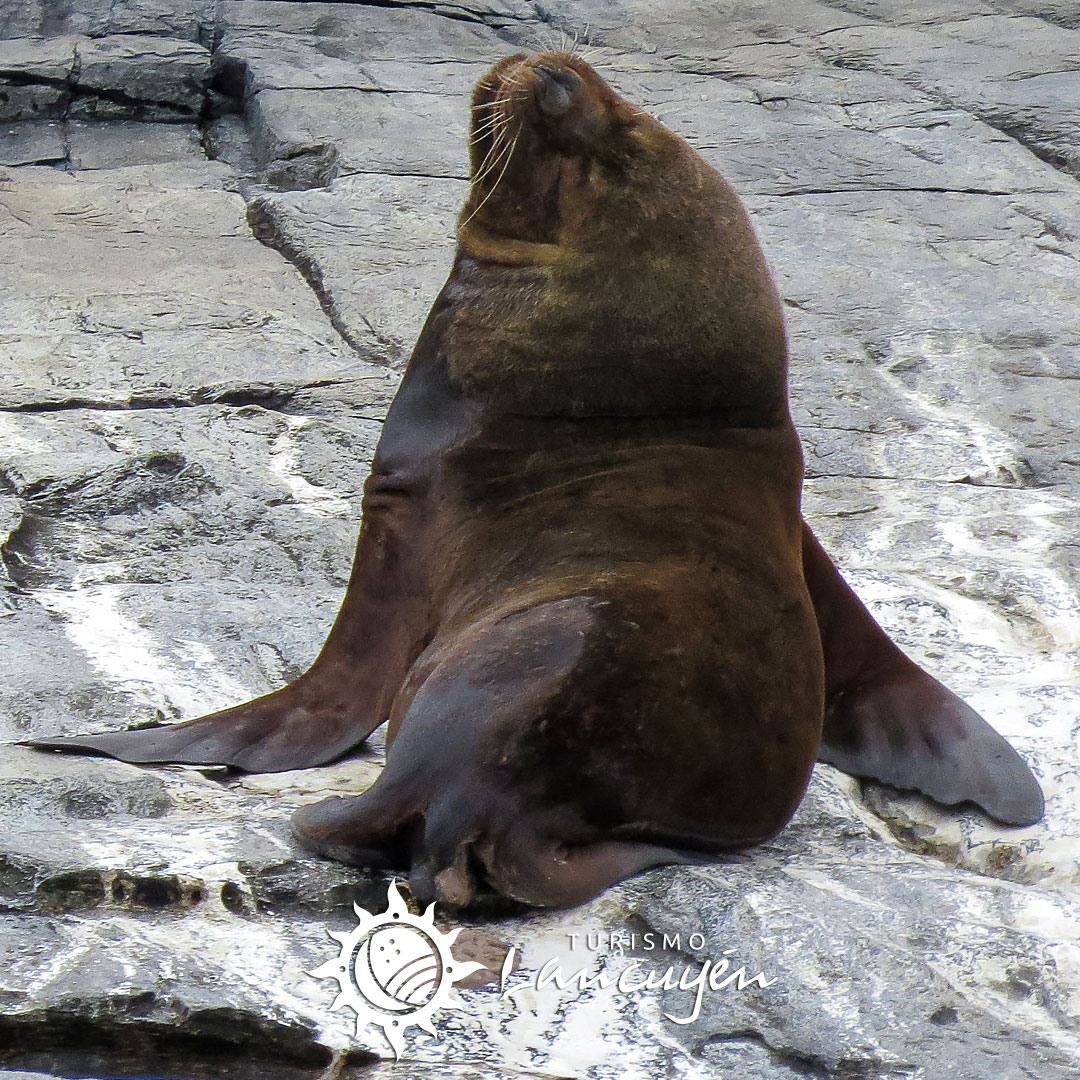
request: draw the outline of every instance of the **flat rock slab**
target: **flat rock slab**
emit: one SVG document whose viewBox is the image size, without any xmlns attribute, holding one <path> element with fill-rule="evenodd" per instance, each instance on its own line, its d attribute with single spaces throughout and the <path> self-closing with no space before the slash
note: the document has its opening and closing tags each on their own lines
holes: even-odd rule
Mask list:
<svg viewBox="0 0 1080 1080">
<path fill-rule="evenodd" d="M 210 50 L 195 42 L 156 36 L 124 33 L 101 37 L 88 37 L 77 34 L 61 37 L 22 37 L 0 41 L 0 121 L 54 117 L 108 120 L 132 117 L 160 121 L 197 120 L 206 103 L 211 71 Z"/>
<path fill-rule="evenodd" d="M 1034 766 L 1049 799 L 1044 823 L 1015 831 L 820 767 L 798 815 L 776 840 L 713 867 L 656 869 L 569 913 L 487 911 L 465 922 L 454 951 L 491 969 L 436 1017 L 436 1040 L 411 1029 L 399 1064 L 380 1030 L 332 1008 L 337 984 L 306 974 L 338 954 L 332 938 L 388 902 L 384 878 L 306 856 L 291 842 L 288 814 L 316 798 L 365 790 L 382 768 L 382 738 L 333 768 L 252 777 L 43 754 L 6 745 L 0 767 L 0 1076 L 80 1074 L 269 1077 L 617 1078 L 660 1076 L 1058 1078 L 1080 1067 L 1080 824 L 1075 755 L 1080 709 L 1080 180 L 1080 23 L 1071 4 L 925 0 L 899 8 L 866 0 L 703 6 L 675 0 L 555 0 L 543 9 L 509 0 L 419 5 L 182 0 L 13 1 L 0 21 L 0 551 L 0 636 L 4 644 L 0 740 L 186 719 L 270 690 L 299 675 L 319 650 L 346 585 L 365 475 L 402 366 L 453 257 L 453 229 L 467 181 L 466 124 L 471 83 L 500 56 L 589 37 L 592 60 L 619 89 L 685 135 L 745 196 L 788 309 L 794 410 L 807 455 L 806 515 L 890 634 L 988 717 Z M 743 976 L 709 988 L 708 971 Z"/>
</svg>

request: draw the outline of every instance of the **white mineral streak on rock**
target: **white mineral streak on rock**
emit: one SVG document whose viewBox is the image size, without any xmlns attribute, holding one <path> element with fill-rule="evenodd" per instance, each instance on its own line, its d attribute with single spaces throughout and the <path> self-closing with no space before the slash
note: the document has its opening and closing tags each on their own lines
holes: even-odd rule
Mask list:
<svg viewBox="0 0 1080 1080">
<path fill-rule="evenodd" d="M 904 505 L 900 493 L 875 493 L 887 521 L 866 536 L 865 549 L 875 557 L 847 574 L 859 594 L 912 656 L 922 661 L 1015 745 L 1038 775 L 1048 801 L 1046 821 L 1026 829 L 1003 829 L 978 815 L 940 808 L 917 796 L 876 791 L 870 797 L 872 806 L 902 838 L 965 869 L 1057 888 L 1074 887 L 1080 880 L 1080 809 L 1074 756 L 1063 749 L 1072 745 L 1080 709 L 1080 597 L 1052 550 L 1068 541 L 1068 530 L 1057 522 L 1076 512 L 1065 497 L 1043 490 L 1011 492 L 1001 515 L 1024 520 L 996 547 L 978 535 L 985 513 L 972 514 L 957 506 L 933 524 L 952 554 L 942 553 L 941 565 L 957 567 L 958 574 L 973 581 L 987 571 L 998 579 L 993 588 L 1023 599 L 1022 618 L 982 597 L 965 596 L 963 582 L 948 588 L 919 573 L 900 573 L 894 568 L 904 555 L 892 555 L 905 524 L 921 511 Z M 912 621 L 890 623 L 899 609 Z M 944 656 L 925 662 L 928 646 Z M 925 610 L 910 603 L 914 597 L 927 604 Z"/>
<path fill-rule="evenodd" d="M 122 586 L 101 584 L 68 589 L 48 588 L 34 590 L 34 598 L 51 613 L 62 618 L 66 634 L 92 664 L 118 690 L 135 695 L 152 708 L 192 718 L 247 699 L 251 693 L 220 667 L 208 650 L 198 642 L 180 640 L 168 647 L 125 615 L 121 609 Z"/>
<path fill-rule="evenodd" d="M 1015 926 L 1046 941 L 1048 950 L 1054 958 L 1062 984 L 1068 995 L 1065 1007 L 1069 1013 L 1080 1012 L 1080 912 L 1075 904 L 1065 906 L 1058 897 L 1042 895 L 1036 892 L 1026 892 L 1016 900 Z M 1080 1039 L 1072 1038 L 1072 1043 L 1080 1060 L 1080 1048 L 1076 1044 Z"/>
<path fill-rule="evenodd" d="M 61 981 L 63 977 L 78 970 L 80 966 L 87 962 L 88 956 L 92 951 L 94 945 L 90 942 L 75 944 L 68 948 L 62 949 L 47 957 L 34 969 L 32 976 L 21 988 L 29 997 L 39 993 L 44 989 Z"/>
<path fill-rule="evenodd" d="M 942 519 L 938 528 L 957 557 L 958 564 L 997 557 L 1011 580 L 1026 588 L 1026 596 L 1037 609 L 1032 614 L 1051 639 L 1041 650 L 1045 662 L 1060 665 L 1056 681 L 1074 680 L 1080 669 L 1080 597 L 1074 584 L 1067 580 L 1053 560 L 1051 549 L 1069 540 L 1068 532 L 1054 519 L 1071 513 L 1073 509 L 1065 499 L 1051 492 L 1032 492 L 1032 502 L 1018 510 L 1026 522 L 1026 531 L 1009 541 L 1008 548 L 1000 552 L 988 553 L 985 542 L 975 536 L 962 518 Z M 1011 643 L 1003 639 L 997 643 L 1013 652 L 1020 644 L 1010 633 Z M 1022 651 L 1032 652 L 1030 646 Z"/>
<path fill-rule="evenodd" d="M 547 963 L 557 964 L 564 980 L 584 969 L 593 978 L 603 969 L 615 982 L 632 959 L 602 947 L 599 953 L 586 949 L 588 935 L 605 935 L 610 930 L 613 904 L 610 895 L 577 911 L 559 916 L 542 915 L 529 920 L 524 941 L 519 942 L 520 966 L 506 981 L 513 997 L 474 994 L 470 999 L 502 1060 L 512 1067 L 562 1077 L 616 1076 L 630 1080 L 653 1080 L 662 1061 L 676 1067 L 674 1076 L 698 1077 L 697 1067 L 665 1033 L 660 1016 L 660 990 L 632 994 L 620 992 L 617 986 L 593 987 L 579 992 L 576 986 L 560 988 L 550 980 L 537 990 L 536 981 Z M 646 963 L 646 972 L 667 963 L 658 960 Z M 618 1072 L 608 1072 L 617 1061 Z M 575 948 L 570 935 L 577 935 Z"/>
<path fill-rule="evenodd" d="M 982 1008 L 992 1011 L 1003 1026 L 1019 1022 L 1026 1030 L 1038 1032 L 1074 1060 L 1080 1060 L 1080 1034 L 1057 1023 L 1057 1008 L 1080 1004 L 1080 947 L 1080 910 L 1074 902 L 1053 894 L 1048 896 L 1007 882 L 996 882 L 992 891 L 973 891 L 958 897 L 953 917 L 958 922 L 969 949 L 954 949 L 936 970 L 952 980 L 966 997 L 979 1001 Z M 1053 957 L 1056 985 L 1067 997 L 1052 1007 L 1038 995 L 1024 996 L 1016 992 L 1019 984 L 1032 980 L 1041 961 L 1034 954 L 1027 965 L 1008 949 L 999 951 L 996 930 L 1003 922 L 1013 931 L 1032 936 L 1037 947 Z"/>
<path fill-rule="evenodd" d="M 972 401 L 961 401 L 955 406 L 946 405 L 935 395 L 921 391 L 897 374 L 897 370 L 885 365 L 876 369 L 889 387 L 931 420 L 933 429 L 952 439 L 966 439 L 991 481 L 1003 470 L 1014 476 L 1022 467 L 1016 441 L 1008 432 L 976 418 Z M 958 348 L 955 344 L 941 357 L 932 347 L 932 343 L 924 342 L 919 350 L 920 359 L 935 363 L 948 362 L 954 364 L 962 371 L 966 364 L 970 363 L 962 346 Z M 945 467 L 958 478 L 969 471 L 963 463 L 950 463 Z M 931 460 L 926 463 L 932 468 L 944 464 Z"/>
<path fill-rule="evenodd" d="M 285 427 L 270 448 L 270 468 L 272 473 L 286 485 L 298 509 L 305 513 L 320 517 L 349 517 L 353 512 L 353 508 L 349 501 L 330 488 L 311 484 L 299 471 L 300 448 L 296 440 L 296 434 L 308 424 L 308 417 L 284 417 Z"/>
</svg>

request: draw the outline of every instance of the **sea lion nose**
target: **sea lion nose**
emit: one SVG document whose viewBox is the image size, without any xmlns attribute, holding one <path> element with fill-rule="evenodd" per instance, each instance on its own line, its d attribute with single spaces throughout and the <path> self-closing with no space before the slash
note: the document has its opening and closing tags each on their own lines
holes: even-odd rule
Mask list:
<svg viewBox="0 0 1080 1080">
<path fill-rule="evenodd" d="M 568 110 L 574 95 L 580 87 L 580 77 L 568 68 L 537 64 L 534 69 L 541 79 L 539 102 L 541 110 L 551 116 L 560 116 Z"/>
</svg>

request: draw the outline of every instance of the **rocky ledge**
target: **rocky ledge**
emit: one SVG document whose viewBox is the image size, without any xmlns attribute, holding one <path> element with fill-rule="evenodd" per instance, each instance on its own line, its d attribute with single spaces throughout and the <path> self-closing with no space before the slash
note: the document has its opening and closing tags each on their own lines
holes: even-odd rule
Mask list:
<svg viewBox="0 0 1080 1080">
<path fill-rule="evenodd" d="M 379 745 L 332 769 L 254 778 L 43 755 L 6 744 L 0 771 L 0 1069 L 63 1075 L 214 1077 L 482 1077 L 1067 1078 L 1080 1066 L 1080 824 L 1076 756 L 1080 682 L 1080 16 L 1062 0 L 950 0 L 695 4 L 674 0 L 286 3 L 255 0 L 12 0 L 0 14 L 0 629 L 4 642 L 0 739 L 191 717 L 281 685 L 311 661 L 342 597 L 357 527 L 360 486 L 406 354 L 451 259 L 453 218 L 464 193 L 466 102 L 474 78 L 506 53 L 588 38 L 593 61 L 624 92 L 688 137 L 739 188 L 752 212 L 786 301 L 793 351 L 793 399 L 808 461 L 806 513 L 861 595 L 900 643 L 982 711 L 1032 763 L 1049 797 L 1045 822 L 1014 831 L 819 767 L 806 802 L 780 838 L 717 867 L 658 869 L 571 913 L 491 913 L 468 924 L 455 947 L 495 969 L 436 1016 L 437 1039 L 411 1031 L 398 1066 L 381 1031 L 332 1008 L 335 984 L 306 974 L 337 954 L 327 931 L 354 927 L 353 903 L 381 912 L 386 881 L 301 855 L 285 828 L 290 810 L 306 800 L 366 787 L 381 765 Z M 727 962 L 745 983 L 702 989 L 694 978 Z M 518 964 L 498 980 L 508 947 Z"/>
</svg>

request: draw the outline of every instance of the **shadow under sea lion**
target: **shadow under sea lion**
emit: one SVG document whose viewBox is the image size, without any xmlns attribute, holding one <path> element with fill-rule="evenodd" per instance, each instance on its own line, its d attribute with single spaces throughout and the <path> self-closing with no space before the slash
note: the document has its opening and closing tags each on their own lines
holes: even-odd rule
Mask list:
<svg viewBox="0 0 1080 1080">
<path fill-rule="evenodd" d="M 353 863 L 407 869 L 417 897 L 467 905 L 482 885 L 525 904 L 571 906 L 651 864 L 703 861 L 780 831 L 800 802 L 816 759 L 950 803 L 972 801 L 1001 823 L 1032 824 L 1044 811 L 1040 788 L 1021 758 L 978 715 L 895 647 L 842 579 L 799 515 L 803 457 L 788 410 L 786 341 L 779 298 L 746 214 L 733 190 L 685 141 L 615 94 L 586 62 L 565 53 L 508 57 L 478 83 L 472 101 L 472 187 L 459 222 L 457 259 L 421 334 L 389 413 L 365 490 L 362 528 L 346 599 L 322 652 L 307 673 L 274 694 L 188 723 L 98 736 L 37 740 L 36 746 L 104 753 L 131 762 L 221 763 L 254 773 L 312 766 L 338 759 L 389 719 L 387 767 L 364 794 L 306 805 L 293 818 L 299 840 L 315 851 Z"/>
</svg>

